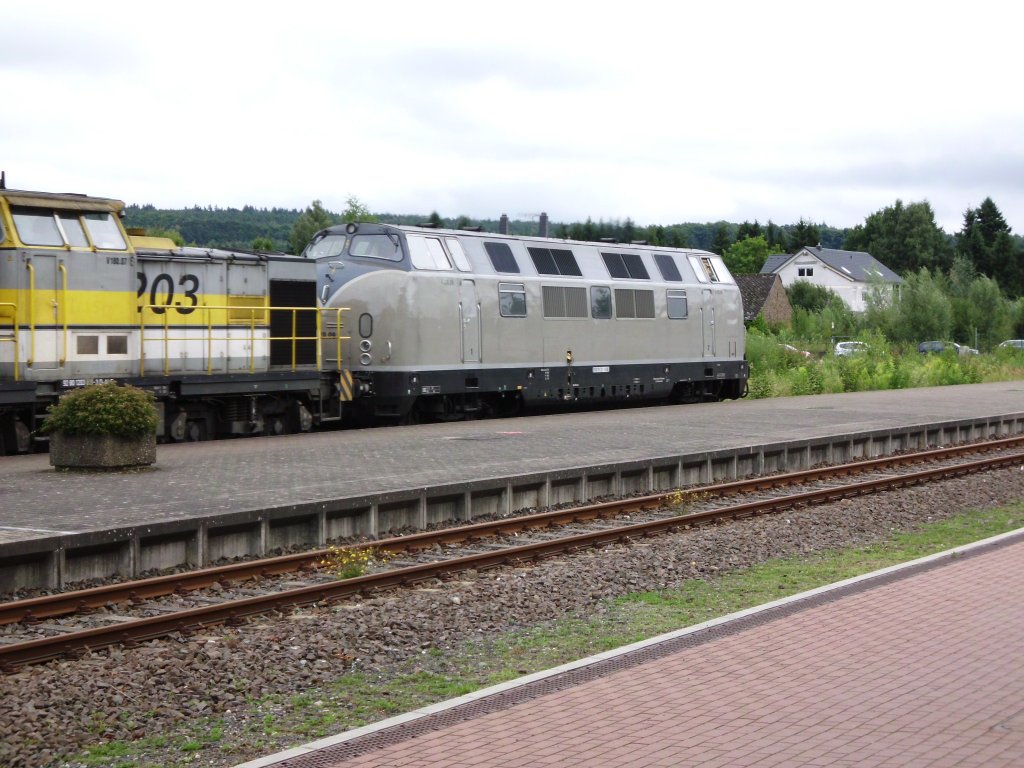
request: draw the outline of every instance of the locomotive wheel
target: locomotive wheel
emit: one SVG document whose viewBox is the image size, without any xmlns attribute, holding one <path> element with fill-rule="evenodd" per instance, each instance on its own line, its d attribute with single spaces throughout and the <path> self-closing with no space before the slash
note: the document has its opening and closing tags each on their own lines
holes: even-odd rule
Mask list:
<svg viewBox="0 0 1024 768">
<path fill-rule="evenodd" d="M 208 440 L 208 430 L 205 421 L 189 421 L 187 430 L 186 440 L 190 442 L 198 442 Z"/>
</svg>

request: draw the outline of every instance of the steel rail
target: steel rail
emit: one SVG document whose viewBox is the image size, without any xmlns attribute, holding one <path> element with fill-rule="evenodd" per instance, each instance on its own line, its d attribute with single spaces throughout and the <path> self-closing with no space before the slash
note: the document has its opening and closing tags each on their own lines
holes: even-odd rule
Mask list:
<svg viewBox="0 0 1024 768">
<path fill-rule="evenodd" d="M 188 633 L 213 625 L 232 623 L 248 616 L 315 603 L 334 601 L 345 597 L 447 576 L 469 569 L 481 569 L 538 560 L 555 555 L 718 522 L 874 493 L 880 490 L 908 486 L 1024 463 L 1024 452 L 1012 455 L 986 458 L 950 467 L 932 468 L 904 475 L 877 478 L 838 487 L 820 489 L 648 522 L 631 524 L 619 528 L 574 535 L 554 540 L 517 546 L 488 553 L 470 555 L 260 596 L 192 609 L 169 615 L 140 619 L 113 627 L 94 628 L 51 637 L 0 646 L 0 665 L 5 671 L 69 654 L 97 649 L 118 643 L 128 646 L 177 632 Z"/>
<path fill-rule="evenodd" d="M 858 474 L 906 465 L 954 458 L 975 453 L 1008 449 L 1024 444 L 1024 435 L 996 440 L 865 460 L 774 475 L 770 475 L 561 509 L 372 541 L 341 548 L 346 549 L 370 547 L 392 554 L 428 549 L 436 546 L 513 533 L 528 529 L 569 524 L 664 506 L 680 493 L 684 501 L 695 495 L 710 499 L 806 483 L 837 476 Z M 45 619 L 120 603 L 134 602 L 256 578 L 262 578 L 311 569 L 329 555 L 330 549 L 317 550 L 100 586 L 83 590 L 24 599 L 0 604 L 0 625 Z"/>
</svg>

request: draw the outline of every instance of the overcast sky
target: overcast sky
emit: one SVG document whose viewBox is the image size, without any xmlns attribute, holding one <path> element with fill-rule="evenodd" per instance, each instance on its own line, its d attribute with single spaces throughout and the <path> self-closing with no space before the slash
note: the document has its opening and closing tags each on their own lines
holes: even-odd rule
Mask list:
<svg viewBox="0 0 1024 768">
<path fill-rule="evenodd" d="M 2 2 L 0 162 L 10 188 L 79 192 L 168 208 L 197 205 L 305 208 L 314 198 L 338 212 L 353 195 L 375 212 L 516 218 L 546 210 L 553 221 L 627 219 L 642 225 L 727 220 L 853 226 L 897 200 L 931 203 L 938 224 L 950 234 L 960 229 L 964 211 L 991 196 L 1016 234 L 1024 234 L 1024 99 L 1021 95 L 1021 6 L 1000 2 L 692 2 L 378 2 L 58 2 Z"/>
</svg>

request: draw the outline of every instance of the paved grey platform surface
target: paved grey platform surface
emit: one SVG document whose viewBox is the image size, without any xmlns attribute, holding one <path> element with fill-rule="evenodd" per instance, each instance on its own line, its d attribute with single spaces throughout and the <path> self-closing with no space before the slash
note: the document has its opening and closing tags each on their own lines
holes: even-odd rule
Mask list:
<svg viewBox="0 0 1024 768">
<path fill-rule="evenodd" d="M 814 591 L 610 653 L 246 764 L 243 768 L 392 768 L 475 768 L 524 766 L 649 767 L 787 766 L 791 768 L 1020 768 L 1024 761 L 1024 533 L 1024 528 L 989 541 Z"/>
<path fill-rule="evenodd" d="M 91 474 L 57 472 L 49 466 L 47 455 L 0 457 L 0 542 L 15 542 L 62 533 L 76 533 L 261 509 L 275 506 L 494 477 L 743 446 L 962 419 L 967 415 L 1024 414 L 1024 382 L 1016 382 L 644 408 L 461 423 L 328 432 L 316 434 L 158 446 L 156 468 L 133 473 Z"/>
</svg>

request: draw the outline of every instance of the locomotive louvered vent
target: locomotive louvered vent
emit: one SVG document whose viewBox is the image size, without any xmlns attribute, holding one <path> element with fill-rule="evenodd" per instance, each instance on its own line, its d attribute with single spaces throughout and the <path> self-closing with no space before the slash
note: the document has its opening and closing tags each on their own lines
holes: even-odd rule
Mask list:
<svg viewBox="0 0 1024 768">
<path fill-rule="evenodd" d="M 616 317 L 621 318 L 655 318 L 654 295 L 652 290 L 634 289 L 615 289 L 615 297 Z"/>
<path fill-rule="evenodd" d="M 272 339 L 270 346 L 270 365 L 275 366 L 291 366 L 294 358 L 295 365 L 316 365 L 316 340 L 317 330 L 315 312 L 306 310 L 295 312 L 286 310 L 274 311 L 272 307 L 316 307 L 316 282 L 311 281 L 270 280 L 270 332 Z"/>
<path fill-rule="evenodd" d="M 543 286 L 543 304 L 544 318 L 586 318 L 588 312 L 586 288 L 580 287 L 555 286 Z"/>
</svg>

